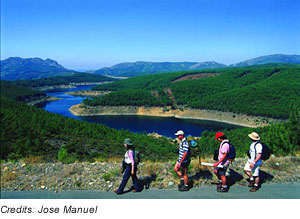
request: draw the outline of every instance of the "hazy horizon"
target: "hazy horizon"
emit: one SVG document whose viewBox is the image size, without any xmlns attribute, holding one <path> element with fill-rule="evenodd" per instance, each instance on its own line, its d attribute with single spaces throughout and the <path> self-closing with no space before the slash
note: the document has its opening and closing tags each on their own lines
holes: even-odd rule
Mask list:
<svg viewBox="0 0 300 219">
<path fill-rule="evenodd" d="M 154 0 L 150 1 L 126 0 L 104 0 L 100 1 L 92 0 L 75 0 L 71 1 L 57 0 L 46 1 L 30 0 L 2 0 L 1 5 L 1 60 L 11 57 L 18 57 L 27 58 L 38 57 L 44 59 L 49 58 L 55 60 L 66 68 L 76 70 L 95 70 L 105 67 L 109 67 L 119 63 L 140 61 L 153 62 L 200 62 L 213 61 L 228 65 L 265 55 L 282 54 L 292 55 L 300 51 L 300 2 L 296 0 L 263 0 L 243 1 L 233 0 L 229 3 L 225 1 L 209 0 Z"/>
</svg>

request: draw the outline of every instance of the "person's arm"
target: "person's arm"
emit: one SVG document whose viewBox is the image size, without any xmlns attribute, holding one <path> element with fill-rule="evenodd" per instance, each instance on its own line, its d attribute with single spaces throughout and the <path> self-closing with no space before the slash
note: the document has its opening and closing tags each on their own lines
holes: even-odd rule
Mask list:
<svg viewBox="0 0 300 219">
<path fill-rule="evenodd" d="M 129 152 L 129 157 L 131 161 L 132 166 L 131 171 L 132 176 L 134 173 L 134 161 L 133 152 L 131 149 Z"/>
<path fill-rule="evenodd" d="M 213 166 L 213 167 L 217 167 L 223 160 L 224 162 L 225 157 L 226 159 L 227 153 L 225 152 L 224 151 L 223 155 L 220 160 L 216 162 Z"/>
<path fill-rule="evenodd" d="M 181 156 L 181 160 L 179 157 L 178 163 L 179 168 L 180 167 L 182 163 L 185 159 L 186 158 L 188 153 L 189 147 L 188 143 L 186 141 L 184 142 L 183 143 L 183 153 L 184 151 L 182 158 Z"/>
<path fill-rule="evenodd" d="M 228 151 L 229 151 L 229 145 L 228 143 L 224 143 L 221 148 L 220 151 L 221 149 L 221 153 L 224 155 L 212 166 L 215 167 L 216 167 L 226 159 Z"/>
<path fill-rule="evenodd" d="M 253 168 L 256 163 L 257 162 L 261 159 L 262 147 L 263 146 L 259 143 L 255 145 L 255 150 L 257 154 L 257 155 L 254 161 L 250 164 L 250 168 Z"/>
<path fill-rule="evenodd" d="M 186 157 L 187 156 L 187 152 L 184 152 L 183 156 L 179 162 L 178 160 L 178 164 L 180 168 L 183 161 Z"/>
<path fill-rule="evenodd" d="M 254 161 L 250 164 L 250 168 L 253 168 L 255 164 L 261 157 L 261 153 L 259 153 Z"/>
</svg>

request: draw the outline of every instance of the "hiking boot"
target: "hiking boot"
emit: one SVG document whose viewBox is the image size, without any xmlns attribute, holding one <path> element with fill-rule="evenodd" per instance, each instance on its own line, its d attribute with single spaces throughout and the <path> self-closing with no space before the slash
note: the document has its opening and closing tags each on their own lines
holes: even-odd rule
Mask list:
<svg viewBox="0 0 300 219">
<path fill-rule="evenodd" d="M 256 192 L 258 190 L 258 186 L 253 186 L 250 190 L 250 192 Z"/>
<path fill-rule="evenodd" d="M 120 192 L 118 189 L 114 190 L 114 192 L 118 195 L 122 194 L 124 192 Z"/>
<path fill-rule="evenodd" d="M 227 187 L 225 188 L 221 186 L 222 187 L 220 187 L 216 190 L 219 192 L 228 192 L 228 188 Z"/>
<path fill-rule="evenodd" d="M 183 186 L 184 186 L 184 180 L 180 180 L 180 182 L 178 186 L 179 188 Z"/>
<path fill-rule="evenodd" d="M 250 180 L 248 186 L 249 187 L 253 187 L 255 182 L 254 180 Z"/>
<path fill-rule="evenodd" d="M 222 186 L 222 182 L 218 182 L 217 189 L 217 190 L 221 188 Z"/>
<path fill-rule="evenodd" d="M 189 187 L 187 186 L 181 186 L 183 187 L 179 188 L 179 191 L 189 191 Z"/>
</svg>

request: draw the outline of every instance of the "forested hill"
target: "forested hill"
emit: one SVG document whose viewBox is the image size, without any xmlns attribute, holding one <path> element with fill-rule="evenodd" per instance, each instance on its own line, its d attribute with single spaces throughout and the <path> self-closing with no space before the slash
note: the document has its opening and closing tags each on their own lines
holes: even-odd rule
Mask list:
<svg viewBox="0 0 300 219">
<path fill-rule="evenodd" d="M 30 101 L 34 99 L 39 99 L 47 97 L 45 96 L 47 95 L 43 92 L 35 90 L 30 89 L 24 86 L 18 85 L 15 83 L 7 81 L 0 81 L 1 87 L 1 97 L 4 97 L 12 99 L 19 101 Z"/>
<path fill-rule="evenodd" d="M 136 148 L 142 152 L 142 159 L 151 160 L 164 160 L 175 159 L 176 155 L 176 145 L 170 143 L 166 138 L 160 139 L 148 136 L 144 133 L 136 134 L 132 133 L 127 130 L 122 130 L 118 131 L 102 124 L 90 123 L 62 116 L 58 114 L 54 114 L 32 106 L 29 106 L 24 103 L 18 102 L 1 96 L 0 102 L 1 109 L 0 113 L 1 123 L 1 159 L 7 159 L 14 160 L 31 156 L 42 156 L 44 160 L 53 161 L 59 160 L 68 163 L 76 161 L 96 161 L 93 159 L 105 159 L 111 157 L 123 157 L 126 150 L 123 143 L 125 138 L 131 138 Z"/>
<path fill-rule="evenodd" d="M 50 162 L 54 162 L 58 160 L 65 163 L 71 163 L 77 161 L 86 161 L 105 160 L 112 157 L 123 157 L 125 152 L 125 148 L 123 144 L 125 138 L 131 138 L 135 146 L 141 153 L 141 161 L 150 160 L 162 161 L 167 160 L 175 160 L 178 155 L 176 152 L 177 146 L 165 138 L 157 138 L 148 136 L 144 133 L 135 134 L 125 130 L 118 131 L 101 124 L 89 123 L 55 114 L 4 97 L 0 97 L 0 104 L 1 108 L 0 115 L 1 121 L 0 125 L 1 131 L 1 159 L 16 160 L 27 157 L 34 156 L 41 156 L 44 161 Z M 223 130 L 235 146 L 238 157 L 244 157 L 249 149 L 250 140 L 247 136 L 253 131 L 258 132 L 266 144 L 272 149 L 274 154 L 284 156 L 300 152 L 300 108 L 292 108 L 289 122 L 280 124 L 276 124 L 266 127 L 257 129 L 247 128 L 236 129 L 229 131 Z M 201 156 L 211 157 L 218 146 L 217 141 L 214 141 L 214 132 L 204 132 L 198 142 L 201 150 Z M 191 150 L 192 156 L 197 156 L 198 154 L 196 150 Z"/>
<path fill-rule="evenodd" d="M 100 105 L 121 106 L 119 105 L 154 106 L 188 107 L 200 109 L 208 109 L 253 115 L 277 118 L 288 118 L 291 102 L 298 106 L 300 105 L 300 65 L 268 64 L 269 65 L 232 68 L 181 72 L 141 76 L 95 87 L 92 89 L 99 90 L 107 90 L 114 91 L 107 95 L 89 100 L 85 100 L 83 104 L 94 106 Z"/>
<path fill-rule="evenodd" d="M 123 143 L 125 138 L 131 138 L 137 149 L 141 152 L 142 160 L 154 160 L 158 161 L 175 160 L 178 155 L 176 151 L 177 147 L 172 140 L 165 138 L 157 138 L 148 136 L 144 133 L 133 134 L 127 130 L 116 130 L 100 124 L 86 122 L 69 118 L 58 114 L 54 114 L 18 101 L 27 96 L 34 95 L 39 95 L 39 92 L 33 91 L 10 82 L 1 81 L 0 116 L 0 122 L 1 136 L 0 140 L 1 148 L 1 159 L 16 160 L 26 157 L 35 156 L 41 156 L 44 161 L 51 162 L 60 161 L 66 163 L 78 161 L 85 161 L 106 160 L 112 157 L 124 157 L 125 149 Z M 262 128 L 244 128 L 224 131 L 236 148 L 238 157 L 245 157 L 249 144 L 248 134 L 254 131 L 258 132 L 264 141 L 273 150 L 275 155 L 280 155 L 284 156 L 299 153 L 300 149 L 300 112 L 299 103 L 290 109 L 288 122 L 277 124 Z M 160 91 L 165 92 L 162 85 L 169 84 L 170 89 L 173 84 L 188 81 L 199 81 L 203 80 L 207 83 L 214 78 L 221 78 L 229 74 L 232 80 L 245 77 L 245 84 L 255 84 L 257 80 L 269 80 L 277 75 L 281 75 L 293 87 L 290 77 L 299 84 L 299 67 L 287 68 L 281 68 L 268 68 L 261 71 L 255 70 L 255 72 L 243 69 L 235 70 L 238 72 L 221 72 L 199 74 L 195 72 L 167 74 L 167 77 L 157 81 L 149 76 L 141 77 L 144 81 L 143 88 L 131 90 L 126 88 L 123 81 L 114 82 L 113 84 L 121 83 L 124 87 L 116 89 L 118 95 L 130 95 L 133 101 L 139 92 L 145 92 L 155 98 L 157 94 L 153 96 L 153 87 L 161 87 Z M 218 145 L 213 132 L 204 132 L 198 142 L 201 150 L 201 156 L 211 156 Z M 191 150 L 192 156 L 198 155 L 196 150 Z M 251 80 L 250 74 L 256 74 L 255 79 Z M 136 83 L 133 78 L 127 81 Z M 167 101 L 161 98 L 162 102 Z"/>
<path fill-rule="evenodd" d="M 54 60 L 48 59 L 44 60 L 39 58 L 28 58 L 12 57 L 1 61 L 1 80 L 10 80 L 25 79 L 23 80 L 32 79 L 43 78 L 48 77 L 69 75 L 77 71 L 70 70 L 65 68 Z"/>
<path fill-rule="evenodd" d="M 227 66 L 213 61 L 207 62 L 143 62 L 139 62 L 125 63 L 121 63 L 110 67 L 106 67 L 98 70 L 93 73 L 98 74 L 115 76 L 124 77 L 133 77 L 143 75 L 162 73 L 178 71 L 193 70 L 199 69 L 203 69 L 222 68 Z"/>
<path fill-rule="evenodd" d="M 62 85 L 66 85 L 74 83 L 87 83 L 100 82 L 117 81 L 118 79 L 113 78 L 101 75 L 92 74 L 86 73 L 74 73 L 68 76 L 59 76 L 46 78 L 31 80 L 16 80 L 15 82 L 16 84 L 28 87 L 40 87 L 45 86 Z"/>
</svg>

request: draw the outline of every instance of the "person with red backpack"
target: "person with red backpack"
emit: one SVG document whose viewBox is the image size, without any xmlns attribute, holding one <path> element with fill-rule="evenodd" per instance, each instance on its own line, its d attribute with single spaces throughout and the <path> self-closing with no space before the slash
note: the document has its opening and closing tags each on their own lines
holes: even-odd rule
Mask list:
<svg viewBox="0 0 300 219">
<path fill-rule="evenodd" d="M 230 161 L 228 158 L 228 157 L 230 146 L 229 140 L 227 138 L 224 133 L 220 132 L 217 132 L 215 136 L 215 140 L 217 140 L 220 142 L 220 146 L 218 152 L 218 160 L 217 162 L 213 164 L 214 170 L 214 174 L 218 177 L 219 181 L 219 185 L 217 187 L 217 191 L 220 192 L 228 192 L 228 188 L 226 180 L 226 172 L 228 167 L 230 163 Z"/>
</svg>

